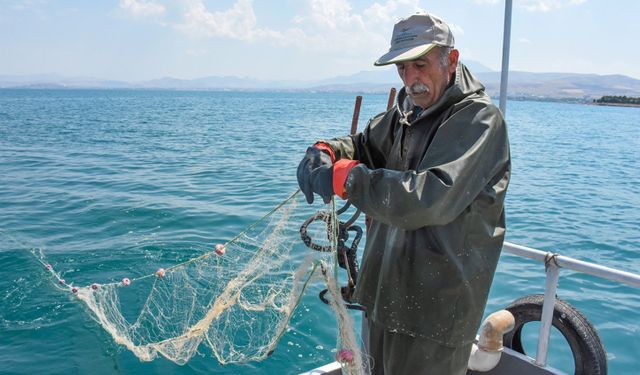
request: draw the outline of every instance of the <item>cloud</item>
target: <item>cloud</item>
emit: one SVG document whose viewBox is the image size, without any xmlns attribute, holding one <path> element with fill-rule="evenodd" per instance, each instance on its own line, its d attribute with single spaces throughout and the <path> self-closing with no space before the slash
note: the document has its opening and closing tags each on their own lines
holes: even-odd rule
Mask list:
<svg viewBox="0 0 640 375">
<path fill-rule="evenodd" d="M 208 52 L 208 50 L 201 48 L 199 49 L 186 49 L 185 52 L 186 55 L 191 56 L 198 57 L 206 55 Z"/>
<path fill-rule="evenodd" d="M 266 29 L 261 29 L 257 27 L 257 21 L 251 0 L 239 0 L 229 9 L 222 11 L 209 11 L 201 0 L 189 1 L 185 12 L 182 21 L 174 26 L 178 30 L 191 36 L 198 37 L 212 37 L 233 39 L 246 41 L 250 42 L 265 39 L 281 40 L 283 37 L 281 33 L 277 31 Z"/>
<path fill-rule="evenodd" d="M 135 17 L 142 17 L 157 16 L 161 15 L 165 12 L 166 8 L 162 5 L 156 3 L 152 1 L 138 0 L 120 0 L 119 5 L 120 8 L 131 14 Z"/>
<path fill-rule="evenodd" d="M 474 3 L 482 5 L 486 4 L 493 5 L 497 4 L 499 0 L 474 0 Z"/>
<path fill-rule="evenodd" d="M 460 37 L 464 35 L 464 29 L 459 25 L 452 23 L 449 22 L 448 24 L 450 28 L 451 31 L 455 37 Z"/>
<path fill-rule="evenodd" d="M 568 5 L 580 5 L 586 2 L 588 0 L 514 0 L 514 6 L 518 7 L 522 7 L 530 12 L 549 12 L 549 11 L 562 8 Z M 473 0 L 474 3 L 480 5 L 495 5 L 503 1 L 499 0 Z"/>
<path fill-rule="evenodd" d="M 10 1 L 5 1 L 3 5 L 7 6 L 12 9 L 18 11 L 24 11 L 35 10 L 40 8 L 46 5 L 46 1 L 42 0 L 8 0 Z"/>
<path fill-rule="evenodd" d="M 182 14 L 179 22 L 172 24 L 175 29 L 192 37 L 205 38 L 222 38 L 253 42 L 270 43 L 274 45 L 321 52 L 339 52 L 343 55 L 355 56 L 365 54 L 369 59 L 372 51 L 379 51 L 387 45 L 394 22 L 399 18 L 398 12 L 406 13 L 420 10 L 419 0 L 388 0 L 384 2 L 376 2 L 359 12 L 355 11 L 353 5 L 348 0 L 307 0 L 305 13 L 292 16 L 290 24 L 278 30 L 260 27 L 253 6 L 253 0 L 237 0 L 231 7 L 224 10 L 209 10 L 202 0 L 183 0 Z"/>
<path fill-rule="evenodd" d="M 422 10 L 418 0 L 395 0 L 377 1 L 366 7 L 356 10 L 350 0 L 307 0 L 303 12 L 292 17 L 289 24 L 277 29 L 261 27 L 254 9 L 253 0 L 237 0 L 227 9 L 214 10 L 203 0 L 171 0 L 166 2 L 167 8 L 162 24 L 193 38 L 215 38 L 237 40 L 252 43 L 265 43 L 277 46 L 322 53 L 338 53 L 342 57 L 363 58 L 369 59 L 386 49 L 394 23 L 403 16 Z M 165 12 L 165 7 L 149 1 L 135 0 L 121 0 L 120 6 L 135 14 L 148 14 Z M 457 35 L 461 35 L 465 32 L 458 25 L 451 25 Z"/>
<path fill-rule="evenodd" d="M 352 29 L 353 28 L 362 29 L 364 25 L 363 20 L 361 16 L 352 14 L 352 6 L 347 0 L 310 0 L 310 11 L 308 16 L 315 25 L 332 30 L 336 30 L 346 28 Z"/>
<path fill-rule="evenodd" d="M 386 49 L 394 23 L 398 21 L 402 16 L 422 10 L 419 5 L 419 0 L 389 0 L 382 2 L 375 2 L 359 12 L 355 10 L 348 0 L 309 0 L 307 13 L 303 15 L 298 15 L 294 18 L 294 22 L 299 25 L 301 34 L 298 45 L 301 48 L 311 48 L 322 51 L 333 52 L 339 52 L 343 55 L 362 56 L 368 59 Z"/>
<path fill-rule="evenodd" d="M 413 12 L 424 11 L 419 5 L 419 1 L 407 0 L 390 0 L 384 3 L 374 3 L 369 8 L 365 9 L 363 13 L 367 20 L 369 20 L 374 25 L 379 23 L 388 24 L 392 24 L 399 20 L 402 17 Z M 398 14 L 401 9 L 402 14 Z"/>
<path fill-rule="evenodd" d="M 549 11 L 562 8 L 568 5 L 570 6 L 575 5 L 580 5 L 586 2 L 586 0 L 520 0 L 516 0 L 516 4 L 523 7 L 530 12 L 549 12 Z"/>
<path fill-rule="evenodd" d="M 520 37 L 516 39 L 517 43 L 524 44 L 531 44 L 531 41 L 529 39 L 522 37 Z"/>
</svg>

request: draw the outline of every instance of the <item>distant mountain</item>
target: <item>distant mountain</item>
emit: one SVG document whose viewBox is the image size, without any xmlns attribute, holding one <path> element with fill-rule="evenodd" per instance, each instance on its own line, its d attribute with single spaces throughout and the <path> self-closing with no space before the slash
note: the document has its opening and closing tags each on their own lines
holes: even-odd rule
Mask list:
<svg viewBox="0 0 640 375">
<path fill-rule="evenodd" d="M 130 83 L 122 81 L 96 79 L 92 77 L 67 77 L 56 74 L 41 74 L 39 75 L 12 76 L 0 75 L 0 88 L 101 88 L 105 89 L 110 88 L 126 88 L 130 87 Z"/>
<path fill-rule="evenodd" d="M 262 80 L 244 77 L 224 76 L 213 76 L 194 79 L 179 79 L 168 77 L 147 81 L 129 82 L 110 80 L 102 80 L 90 77 L 66 77 L 55 74 L 48 74 L 25 76 L 0 76 L 0 88 L 84 88 L 107 89 L 164 89 L 187 90 L 244 90 L 346 92 L 386 93 L 392 87 L 400 88 L 402 84 L 394 66 L 377 68 L 349 75 L 314 81 L 290 81 Z M 589 101 L 607 95 L 640 97 L 640 80 L 621 75 L 606 75 L 563 73 L 539 73 L 511 71 L 509 75 L 509 96 L 513 98 L 543 99 L 575 99 Z M 500 73 L 472 60 L 463 61 L 485 86 L 488 93 L 493 96 L 497 96 L 499 92 Z"/>
<path fill-rule="evenodd" d="M 477 73 L 482 73 L 495 72 L 495 71 L 479 62 L 473 60 L 469 60 L 461 59 L 461 60 L 472 72 Z"/>
<path fill-rule="evenodd" d="M 276 89 L 301 87 L 301 82 L 285 81 L 272 81 L 230 76 L 217 77 L 215 76 L 206 77 L 189 80 L 166 77 L 161 79 L 140 82 L 132 84 L 133 88 L 182 89 L 200 89 L 202 90 L 213 89 Z"/>
<path fill-rule="evenodd" d="M 362 91 L 369 91 L 383 84 L 387 85 L 392 84 L 396 86 L 402 85 L 394 64 L 390 66 L 372 68 L 375 70 L 364 71 L 348 76 L 340 76 L 316 82 L 314 86 L 339 88 L 342 84 L 349 87 L 355 87 L 360 83 L 362 86 Z M 473 60 L 463 61 L 465 65 L 475 72 L 493 72 L 491 69 Z M 382 91 L 388 90 L 388 88 Z"/>
<path fill-rule="evenodd" d="M 588 100 L 594 99 L 606 95 L 615 95 L 640 97 L 640 80 L 622 75 L 607 75 L 564 73 L 538 73 L 511 71 L 508 78 L 508 91 L 510 97 L 533 98 L 543 99 L 545 98 L 566 99 L 574 98 Z M 487 93 L 493 96 L 499 95 L 500 75 L 499 71 L 492 73 L 477 73 L 478 77 L 485 86 Z"/>
<path fill-rule="evenodd" d="M 510 71 L 508 79 L 508 95 L 512 98 L 547 99 L 576 99 L 588 101 L 607 95 L 611 95 L 640 97 L 640 80 L 621 75 L 607 75 L 564 73 L 538 73 L 515 71 Z M 317 91 L 350 91 L 373 92 L 387 92 L 390 87 L 401 87 L 402 83 L 393 69 L 382 71 L 373 71 L 361 72 L 351 76 L 322 81 L 320 85 L 311 87 Z M 500 77 L 501 73 L 479 66 L 480 71 L 469 68 L 485 86 L 488 94 L 495 97 L 499 96 Z"/>
</svg>

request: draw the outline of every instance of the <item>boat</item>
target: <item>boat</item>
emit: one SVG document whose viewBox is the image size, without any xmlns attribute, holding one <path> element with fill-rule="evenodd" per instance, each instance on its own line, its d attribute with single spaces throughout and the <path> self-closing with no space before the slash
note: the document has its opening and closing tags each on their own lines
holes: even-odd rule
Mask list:
<svg viewBox="0 0 640 375">
<path fill-rule="evenodd" d="M 571 348 L 576 375 L 607 375 L 607 361 L 606 352 L 593 325 L 576 309 L 556 296 L 561 269 L 566 269 L 627 285 L 640 288 L 640 275 L 569 257 L 558 253 L 505 242 L 502 249 L 504 253 L 535 260 L 544 263 L 546 274 L 544 295 L 528 295 L 517 299 L 503 310 L 514 319 L 505 326 L 503 332 L 491 333 L 497 338 L 498 343 L 482 353 L 486 324 L 493 314 L 488 317 L 481 327 L 481 335 L 476 337 L 467 375 L 561 375 L 565 373 L 550 366 L 547 360 L 552 326 L 560 332 Z M 501 112 L 506 114 L 506 104 L 509 64 L 512 0 L 505 0 L 502 65 L 499 104 Z M 526 323 L 540 321 L 536 354 L 532 356 L 525 352 L 521 339 L 522 328 Z M 342 375 L 342 364 L 336 361 L 300 374 L 301 375 Z M 361 98 L 357 97 L 351 133 L 355 133 Z M 480 356 L 489 354 L 491 364 L 484 363 L 478 366 L 477 352 Z M 392 89 L 389 97 L 388 110 L 395 95 L 395 89 Z"/>
<path fill-rule="evenodd" d="M 467 375 L 511 375 L 515 374 L 526 375 L 562 375 L 566 373 L 550 366 L 547 362 L 551 329 L 553 326 L 561 332 L 571 347 L 577 374 L 588 375 L 607 374 L 606 354 L 594 328 L 575 308 L 556 298 L 556 293 L 561 269 L 567 269 L 635 287 L 640 288 L 640 275 L 615 269 L 550 252 L 505 242 L 503 246 L 504 253 L 531 259 L 544 263 L 546 270 L 545 291 L 544 295 L 531 295 L 522 297 L 507 307 L 506 311 L 513 311 L 515 322 L 513 330 L 504 334 L 505 346 L 495 352 L 500 354 L 496 367 L 486 371 L 469 370 Z M 535 357 L 530 357 L 524 350 L 519 338 L 523 325 L 532 321 L 540 321 L 537 350 Z M 342 365 L 338 362 L 333 362 L 301 374 L 302 375 L 341 375 Z"/>
</svg>

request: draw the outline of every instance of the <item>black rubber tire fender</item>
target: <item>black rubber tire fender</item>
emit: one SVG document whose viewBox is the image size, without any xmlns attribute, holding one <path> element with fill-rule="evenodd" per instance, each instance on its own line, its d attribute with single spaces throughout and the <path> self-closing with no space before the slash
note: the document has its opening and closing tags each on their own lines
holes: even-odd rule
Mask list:
<svg viewBox="0 0 640 375">
<path fill-rule="evenodd" d="M 563 335 L 570 347 L 574 360 L 576 375 L 607 375 L 607 359 L 604 347 L 595 329 L 586 317 L 568 303 L 556 298 L 554 309 L 552 324 Z M 526 355 L 521 336 L 523 326 L 527 323 L 541 320 L 544 295 L 536 294 L 520 298 L 511 303 L 506 309 L 514 315 L 515 321 L 514 329 L 503 336 L 504 346 Z"/>
</svg>

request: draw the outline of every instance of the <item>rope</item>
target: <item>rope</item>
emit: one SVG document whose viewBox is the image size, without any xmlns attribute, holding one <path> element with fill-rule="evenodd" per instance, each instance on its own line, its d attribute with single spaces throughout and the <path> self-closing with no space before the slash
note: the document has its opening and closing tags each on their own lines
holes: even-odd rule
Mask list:
<svg viewBox="0 0 640 375">
<path fill-rule="evenodd" d="M 549 252 L 545 254 L 544 264 L 545 266 L 545 270 L 546 272 L 551 265 L 560 268 L 560 266 L 557 262 L 557 257 L 560 255 L 557 253 L 553 253 Z"/>
</svg>

